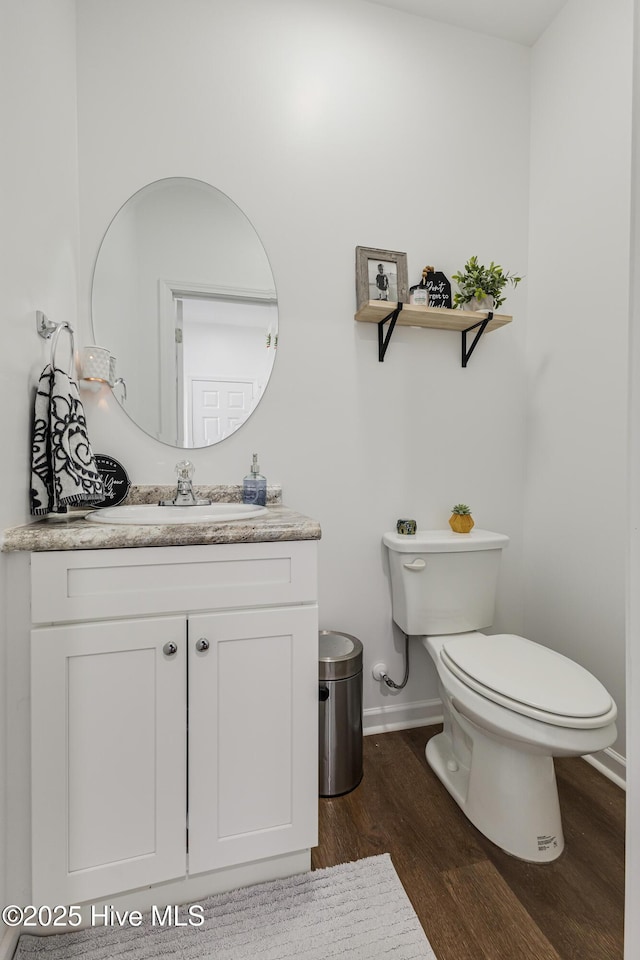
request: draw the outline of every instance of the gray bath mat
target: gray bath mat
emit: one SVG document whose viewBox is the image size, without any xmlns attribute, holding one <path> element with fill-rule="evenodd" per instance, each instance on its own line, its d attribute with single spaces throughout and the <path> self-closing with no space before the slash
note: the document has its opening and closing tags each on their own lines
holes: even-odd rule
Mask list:
<svg viewBox="0 0 640 960">
<path fill-rule="evenodd" d="M 139 928 L 96 927 L 53 936 L 21 935 L 15 960 L 187 960 L 333 960 L 432 960 L 436 959 L 391 862 L 389 854 L 379 856 L 216 895 L 201 901 L 204 923 L 200 926 L 174 927 L 153 926 L 150 918 Z"/>
</svg>

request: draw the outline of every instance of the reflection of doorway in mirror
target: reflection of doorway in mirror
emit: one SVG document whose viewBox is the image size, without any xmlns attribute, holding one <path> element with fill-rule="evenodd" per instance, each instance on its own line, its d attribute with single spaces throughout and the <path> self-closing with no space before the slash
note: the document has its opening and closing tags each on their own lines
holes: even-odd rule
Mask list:
<svg viewBox="0 0 640 960">
<path fill-rule="evenodd" d="M 269 332 L 277 327 L 277 304 L 271 300 L 253 298 L 246 292 L 232 296 L 189 294 L 181 291 L 175 298 L 175 379 L 177 387 L 174 412 L 179 445 L 185 447 L 207 446 L 218 442 L 233 433 L 253 411 L 263 392 L 273 364 L 275 349 L 269 347 Z"/>
</svg>

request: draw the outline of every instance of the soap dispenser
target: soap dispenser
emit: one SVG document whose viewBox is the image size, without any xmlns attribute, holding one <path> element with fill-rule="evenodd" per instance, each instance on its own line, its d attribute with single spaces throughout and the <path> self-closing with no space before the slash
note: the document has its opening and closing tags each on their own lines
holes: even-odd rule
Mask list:
<svg viewBox="0 0 640 960">
<path fill-rule="evenodd" d="M 243 503 L 254 504 L 264 506 L 266 505 L 266 490 L 267 482 L 265 477 L 260 474 L 260 468 L 258 462 L 258 455 L 254 453 L 250 474 L 244 477 L 243 482 Z"/>
</svg>

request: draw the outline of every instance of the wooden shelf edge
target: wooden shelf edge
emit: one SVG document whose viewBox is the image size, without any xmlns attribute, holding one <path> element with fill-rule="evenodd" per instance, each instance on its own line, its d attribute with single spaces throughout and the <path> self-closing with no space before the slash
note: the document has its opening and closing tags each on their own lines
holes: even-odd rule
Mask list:
<svg viewBox="0 0 640 960">
<path fill-rule="evenodd" d="M 482 321 L 486 315 L 486 311 L 467 311 L 458 309 L 438 308 L 412 304 L 404 304 L 397 318 L 397 325 L 430 328 L 434 329 L 453 330 L 459 332 L 466 330 Z M 395 304 L 387 301 L 371 300 L 361 306 L 354 316 L 356 321 L 378 323 L 393 311 Z M 485 333 L 512 322 L 512 316 L 503 314 L 495 314 L 487 325 Z"/>
</svg>

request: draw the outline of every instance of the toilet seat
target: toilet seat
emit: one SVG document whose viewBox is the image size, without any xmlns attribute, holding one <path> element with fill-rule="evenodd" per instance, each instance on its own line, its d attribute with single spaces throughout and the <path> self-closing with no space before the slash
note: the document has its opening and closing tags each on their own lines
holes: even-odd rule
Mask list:
<svg viewBox="0 0 640 960">
<path fill-rule="evenodd" d="M 545 647 L 519 636 L 506 634 L 489 636 L 475 632 L 448 637 L 440 649 L 440 658 L 445 667 L 467 686 L 493 702 L 525 716 L 556 726 L 578 729 L 591 729 L 601 727 L 615 720 L 617 710 L 608 692 L 596 678 L 577 663 Z"/>
</svg>

